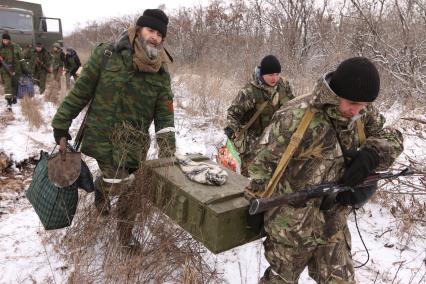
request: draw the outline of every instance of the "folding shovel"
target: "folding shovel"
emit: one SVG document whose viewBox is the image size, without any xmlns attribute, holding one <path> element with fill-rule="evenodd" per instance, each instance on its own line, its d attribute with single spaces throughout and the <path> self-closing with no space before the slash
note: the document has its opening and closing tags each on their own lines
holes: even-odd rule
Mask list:
<svg viewBox="0 0 426 284">
<path fill-rule="evenodd" d="M 76 182 L 80 175 L 81 169 L 81 153 L 73 151 L 73 149 L 67 149 L 67 143 L 66 138 L 62 137 L 60 141 L 60 145 L 59 150 L 57 154 L 50 157 L 48 161 L 48 177 L 51 182 L 56 186 L 60 188 L 67 187 L 71 185 Z"/>
</svg>

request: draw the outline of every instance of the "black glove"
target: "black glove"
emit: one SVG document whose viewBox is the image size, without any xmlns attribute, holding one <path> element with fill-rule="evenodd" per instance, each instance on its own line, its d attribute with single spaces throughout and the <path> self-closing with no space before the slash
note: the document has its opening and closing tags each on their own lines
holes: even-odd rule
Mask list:
<svg viewBox="0 0 426 284">
<path fill-rule="evenodd" d="M 64 137 L 68 140 L 70 140 L 72 139 L 70 134 L 69 134 L 68 130 L 60 129 L 53 128 L 54 138 L 57 144 L 59 145 L 60 143 L 61 138 Z"/>
<path fill-rule="evenodd" d="M 354 186 L 359 184 L 363 182 L 375 169 L 379 164 L 379 156 L 374 150 L 368 149 L 364 149 L 357 151 L 344 151 L 344 158 L 350 158 L 350 162 L 342 178 L 341 183 L 347 186 Z"/>
<path fill-rule="evenodd" d="M 226 134 L 228 138 L 231 139 L 232 139 L 232 138 L 234 134 L 234 132 L 230 127 L 226 127 L 224 130 L 225 136 Z"/>
<path fill-rule="evenodd" d="M 369 186 L 364 186 L 356 187 L 351 191 L 346 191 L 338 193 L 336 200 L 339 204 L 347 206 L 347 205 L 354 206 L 356 210 L 360 208 L 373 196 L 377 189 L 377 181 L 376 183 Z"/>
</svg>

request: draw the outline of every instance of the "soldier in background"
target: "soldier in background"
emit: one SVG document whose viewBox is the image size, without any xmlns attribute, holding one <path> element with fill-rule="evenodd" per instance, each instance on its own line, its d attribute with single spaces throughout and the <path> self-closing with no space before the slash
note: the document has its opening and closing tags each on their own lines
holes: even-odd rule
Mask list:
<svg viewBox="0 0 426 284">
<path fill-rule="evenodd" d="M 173 156 L 175 149 L 173 95 L 171 89 L 171 82 L 167 65 L 171 60 L 163 47 L 167 32 L 168 18 L 161 9 L 147 9 L 137 21 L 136 25 L 123 32 L 112 45 L 102 44 L 95 48 L 76 83 L 60 106 L 52 121 L 55 141 L 59 143 L 62 138 L 71 139 L 69 128 L 73 120 L 93 98 L 80 151 L 96 160 L 103 175 L 95 180 L 95 208 L 104 215 L 109 213 L 108 189 L 113 186 L 122 188 L 117 203 L 118 216 L 117 227 L 120 242 L 123 246 L 135 248 L 140 245 L 132 233 L 133 223 L 136 217 L 137 202 L 141 199 L 132 195 L 135 191 L 132 181 L 132 175 L 140 166 L 140 162 L 145 160 L 149 145 L 149 127 L 154 121 L 157 142 L 160 149 L 159 157 Z M 118 139 L 113 138 L 130 126 L 133 129 Z"/>
<path fill-rule="evenodd" d="M 48 73 L 52 73 L 52 69 L 50 64 L 51 62 L 51 56 L 42 43 L 37 43 L 31 56 L 30 62 L 30 66 L 33 79 L 35 84 L 39 86 L 39 93 L 41 94 L 45 93 L 46 83 Z"/>
<path fill-rule="evenodd" d="M 288 101 L 294 98 L 290 84 L 285 78 L 280 77 L 281 71 L 281 67 L 280 63 L 276 57 L 272 55 L 268 55 L 263 58 L 259 66 L 255 68 L 252 78 L 239 92 L 228 109 L 227 114 L 227 124 L 224 130 L 229 139 L 233 141 L 240 155 L 241 161 L 241 175 L 248 176 L 247 168 L 254 156 L 253 151 L 258 139 L 266 127 L 270 122 L 274 113 Z M 246 132 L 242 136 L 240 133 L 242 129 L 261 107 L 264 102 L 268 102 L 265 107 L 258 117 Z M 239 134 L 241 138 L 236 138 Z"/>
<path fill-rule="evenodd" d="M 18 81 L 22 73 L 22 65 L 25 63 L 21 53 L 22 51 L 20 46 L 12 42 L 9 34 L 4 33 L 2 36 L 2 42 L 0 46 L 0 72 L 4 86 L 5 98 L 7 102 L 7 110 L 12 111 L 12 104 L 15 104 L 17 101 L 17 97 Z"/>
<path fill-rule="evenodd" d="M 385 119 L 372 104 L 379 94 L 380 78 L 376 67 L 367 58 L 355 57 L 343 61 L 334 72 L 327 73 L 320 78 L 311 96 L 309 104 L 304 103 L 297 106 L 289 106 L 277 111 L 271 124 L 265 129 L 259 151 L 249 169 L 251 181 L 250 188 L 251 192 L 262 192 L 268 184 L 277 166 L 278 162 L 288 146 L 290 139 L 306 113 L 314 113 L 309 125 L 288 164 L 272 196 L 300 191 L 312 185 L 333 182 L 353 187 L 361 183 L 375 170 L 386 170 L 403 150 L 403 139 L 400 132 L 391 128 L 384 128 Z M 300 275 L 307 266 L 310 276 L 318 283 L 354 283 L 354 270 L 350 250 L 351 243 L 349 230 L 347 224 L 347 218 L 352 206 L 360 207 L 375 193 L 375 187 L 345 192 L 331 198 L 318 198 L 309 200 L 303 208 L 297 208 L 287 204 L 265 212 L 264 219 L 264 226 L 267 237 L 264 243 L 266 258 L 270 265 L 260 282 L 264 283 L 297 283 Z"/>
<path fill-rule="evenodd" d="M 62 49 L 60 44 L 58 43 L 54 43 L 53 45 L 52 58 L 52 69 L 53 77 L 55 82 L 60 83 L 60 77 L 64 69 L 65 63 L 65 54 Z"/>
<path fill-rule="evenodd" d="M 73 77 L 75 82 L 77 80 L 77 76 L 76 71 L 80 68 L 81 64 L 79 57 L 77 53 L 74 49 L 70 48 L 66 49 L 65 61 L 66 79 L 66 85 L 68 90 L 70 87 L 70 78 Z"/>
</svg>

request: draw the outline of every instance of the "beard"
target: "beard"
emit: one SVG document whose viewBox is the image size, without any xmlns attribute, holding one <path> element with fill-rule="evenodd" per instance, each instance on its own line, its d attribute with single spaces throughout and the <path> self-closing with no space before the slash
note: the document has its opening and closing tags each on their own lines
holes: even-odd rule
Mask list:
<svg viewBox="0 0 426 284">
<path fill-rule="evenodd" d="M 161 44 L 155 45 L 147 41 L 141 37 L 138 37 L 138 39 L 142 46 L 145 51 L 150 59 L 156 59 L 161 53 L 162 48 L 163 50 L 163 44 Z"/>
</svg>

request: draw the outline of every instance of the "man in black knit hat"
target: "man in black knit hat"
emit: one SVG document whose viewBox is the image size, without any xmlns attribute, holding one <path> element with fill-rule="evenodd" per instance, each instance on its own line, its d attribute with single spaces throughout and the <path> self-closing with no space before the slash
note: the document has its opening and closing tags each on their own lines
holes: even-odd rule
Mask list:
<svg viewBox="0 0 426 284">
<path fill-rule="evenodd" d="M 401 133 L 395 129 L 383 127 L 385 120 L 371 103 L 378 97 L 380 86 L 379 72 L 371 61 L 363 57 L 353 57 L 342 62 L 334 72 L 330 72 L 321 77 L 311 95 L 303 103 L 294 99 L 276 113 L 271 123 L 264 131 L 257 154 L 249 168 L 251 182 L 246 195 L 259 196 L 275 196 L 299 191 L 318 184 L 333 182 L 353 187 L 354 191 L 350 191 L 325 198 L 316 198 L 309 200 L 304 207 L 285 205 L 264 212 L 264 227 L 267 237 L 264 243 L 265 249 L 265 256 L 270 265 L 260 283 L 297 283 L 301 273 L 308 266 L 309 274 L 317 283 L 354 283 L 354 270 L 350 250 L 351 243 L 350 234 L 347 224 L 347 217 L 352 207 L 359 208 L 373 195 L 376 187 L 362 188 L 356 187 L 376 170 L 387 170 L 403 149 L 403 139 Z M 294 151 L 287 159 L 288 163 L 276 186 L 265 191 L 283 154 L 288 148 Z M 307 125 L 299 143 L 289 143 L 299 125 Z"/>
<path fill-rule="evenodd" d="M 268 55 L 263 58 L 259 66 L 256 67 L 251 80 L 241 89 L 232 103 L 227 112 L 227 123 L 224 131 L 228 138 L 232 140 L 238 151 L 242 162 L 241 169 L 241 173 L 247 177 L 247 168 L 254 156 L 253 149 L 264 129 L 269 123 L 274 113 L 288 101 L 293 98 L 292 88 L 287 80 L 281 76 L 281 67 L 280 63 L 276 57 L 272 55 Z M 249 128 L 244 130 L 242 129 L 258 111 L 261 111 L 257 118 Z"/>
<path fill-rule="evenodd" d="M 132 234 L 133 223 L 143 200 L 136 192 L 133 173 L 139 169 L 141 161 L 145 160 L 149 145 L 149 126 L 154 122 L 160 157 L 172 156 L 175 151 L 173 96 L 171 88 L 171 81 L 167 66 L 172 61 L 163 46 L 167 33 L 168 17 L 160 9 L 147 9 L 133 26 L 124 31 L 112 44 L 102 44 L 95 48 L 75 84 L 60 106 L 52 121 L 54 138 L 57 143 L 64 139 L 71 139 L 69 128 L 72 121 L 86 106 L 93 99 L 87 118 L 81 150 L 85 154 L 96 159 L 102 174 L 95 179 L 95 207 L 100 214 L 108 216 L 110 209 L 109 195 L 118 191 L 119 195 L 117 203 L 117 228 L 121 245 L 137 249 L 139 242 Z"/>
</svg>

